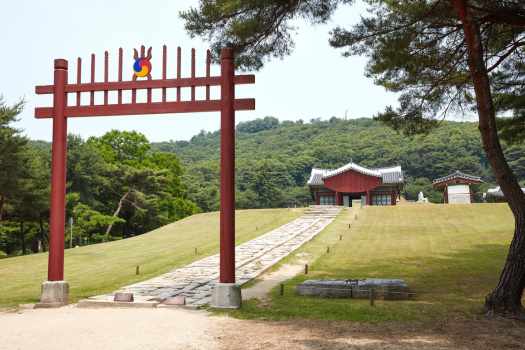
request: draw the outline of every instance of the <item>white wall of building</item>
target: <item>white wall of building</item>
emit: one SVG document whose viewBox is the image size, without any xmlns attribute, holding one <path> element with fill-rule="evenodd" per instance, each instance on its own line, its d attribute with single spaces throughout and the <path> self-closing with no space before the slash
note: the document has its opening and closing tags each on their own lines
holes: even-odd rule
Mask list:
<svg viewBox="0 0 525 350">
<path fill-rule="evenodd" d="M 451 204 L 470 204 L 471 202 L 470 190 L 468 185 L 449 185 L 448 188 L 448 203 Z"/>
</svg>

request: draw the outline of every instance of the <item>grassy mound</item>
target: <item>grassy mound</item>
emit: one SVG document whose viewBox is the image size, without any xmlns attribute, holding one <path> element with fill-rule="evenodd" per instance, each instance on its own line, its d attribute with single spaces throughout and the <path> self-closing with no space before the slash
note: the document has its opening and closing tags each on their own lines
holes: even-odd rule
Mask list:
<svg viewBox="0 0 525 350">
<path fill-rule="evenodd" d="M 219 214 L 215 212 L 195 215 L 140 236 L 128 239 L 65 250 L 65 279 L 70 283 L 70 300 L 74 301 L 89 296 L 109 292 L 125 285 L 159 275 L 177 267 L 185 265 L 193 261 L 218 252 L 219 242 Z M 37 301 L 40 294 L 40 285 L 47 277 L 47 253 L 0 259 L 0 306 L 8 306 Z M 245 210 L 237 211 L 236 220 L 236 230 L 237 244 L 250 240 L 294 219 L 302 214 L 303 209 L 265 209 L 261 210 Z M 140 275 L 135 275 L 135 267 L 140 265 Z M 194 252 L 197 247 L 197 256 Z"/>
<path fill-rule="evenodd" d="M 497 282 L 513 232 L 513 218 L 506 204 L 475 204 L 471 205 L 410 205 L 391 207 L 369 207 L 361 209 L 356 220 L 351 210 L 343 213 L 315 239 L 299 250 L 314 257 L 314 263 L 310 265 L 310 274 L 302 274 L 286 282 L 284 296 L 280 297 L 277 290 L 272 290 L 271 301 L 265 302 L 252 301 L 244 305 L 243 310 L 234 312 L 237 317 L 281 319 L 293 318 L 344 319 L 360 321 L 409 320 L 433 320 L 437 318 L 460 317 L 472 317 L 481 312 L 484 298 Z M 346 279 L 367 277 L 404 278 L 416 294 L 412 301 L 376 301 L 375 307 L 371 307 L 367 300 L 343 299 L 322 299 L 295 295 L 295 286 L 306 279 L 329 278 Z M 285 262 L 293 262 L 295 258 L 291 256 Z M 329 245 L 330 253 L 326 252 Z"/>
</svg>

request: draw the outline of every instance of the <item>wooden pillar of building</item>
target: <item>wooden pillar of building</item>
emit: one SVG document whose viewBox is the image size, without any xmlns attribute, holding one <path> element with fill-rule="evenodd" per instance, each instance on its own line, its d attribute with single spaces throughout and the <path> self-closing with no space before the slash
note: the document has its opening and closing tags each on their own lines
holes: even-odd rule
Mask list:
<svg viewBox="0 0 525 350">
<path fill-rule="evenodd" d="M 335 204 L 338 206 L 342 205 L 341 198 L 341 193 L 336 191 L 335 194 Z"/>
</svg>

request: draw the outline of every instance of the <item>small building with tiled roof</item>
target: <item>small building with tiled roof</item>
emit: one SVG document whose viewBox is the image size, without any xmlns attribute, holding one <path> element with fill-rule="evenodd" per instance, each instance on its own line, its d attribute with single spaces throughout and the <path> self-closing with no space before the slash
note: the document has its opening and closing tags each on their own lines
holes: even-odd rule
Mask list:
<svg viewBox="0 0 525 350">
<path fill-rule="evenodd" d="M 477 176 L 466 174 L 460 171 L 457 171 L 449 175 L 433 180 L 433 187 L 444 191 L 444 202 L 452 204 L 471 204 L 473 197 L 473 193 L 470 186 L 474 184 L 479 184 L 483 182 L 481 178 Z"/>
<path fill-rule="evenodd" d="M 395 205 L 400 194 L 404 181 L 403 173 L 400 166 L 381 168 L 367 168 L 352 162 L 336 169 L 325 169 L 313 168 L 309 179 L 307 183 L 311 191 L 312 197 L 317 205 L 337 205 L 352 206 L 352 200 L 359 199 L 370 205 Z"/>
</svg>

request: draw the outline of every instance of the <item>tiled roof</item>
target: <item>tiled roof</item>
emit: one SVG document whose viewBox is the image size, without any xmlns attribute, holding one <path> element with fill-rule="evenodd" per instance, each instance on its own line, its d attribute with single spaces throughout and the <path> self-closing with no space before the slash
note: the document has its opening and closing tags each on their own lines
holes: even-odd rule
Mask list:
<svg viewBox="0 0 525 350">
<path fill-rule="evenodd" d="M 307 182 L 308 185 L 324 185 L 323 176 L 331 170 L 327 169 L 312 168 L 311 174 L 309 179 Z"/>
<path fill-rule="evenodd" d="M 404 178 L 401 166 L 396 166 L 394 167 L 385 168 L 373 169 L 376 171 L 380 172 L 382 177 L 382 182 L 385 184 L 391 184 L 402 183 L 404 182 Z"/>
<path fill-rule="evenodd" d="M 359 165 L 352 162 L 349 163 L 341 167 L 334 170 L 329 171 L 328 173 L 323 176 L 323 179 L 332 177 L 340 174 L 345 172 L 349 170 L 353 170 L 357 172 L 365 175 L 377 177 L 381 177 L 381 173 L 377 171 L 363 167 Z"/>
<path fill-rule="evenodd" d="M 472 182 L 479 182 L 477 183 L 483 182 L 481 178 L 481 177 L 474 176 L 472 175 L 466 174 L 460 171 L 457 171 L 452 174 L 433 180 L 433 184 L 437 184 L 449 181 L 456 179 L 463 179 Z"/>
<path fill-rule="evenodd" d="M 404 182 L 403 173 L 400 166 L 373 169 L 364 167 L 352 162 L 351 162 L 337 169 L 327 169 L 313 168 L 311 174 L 310 178 L 307 183 L 309 185 L 324 185 L 324 179 L 338 175 L 347 171 L 352 170 L 368 176 L 380 177 L 383 184 L 396 184 Z"/>
</svg>

